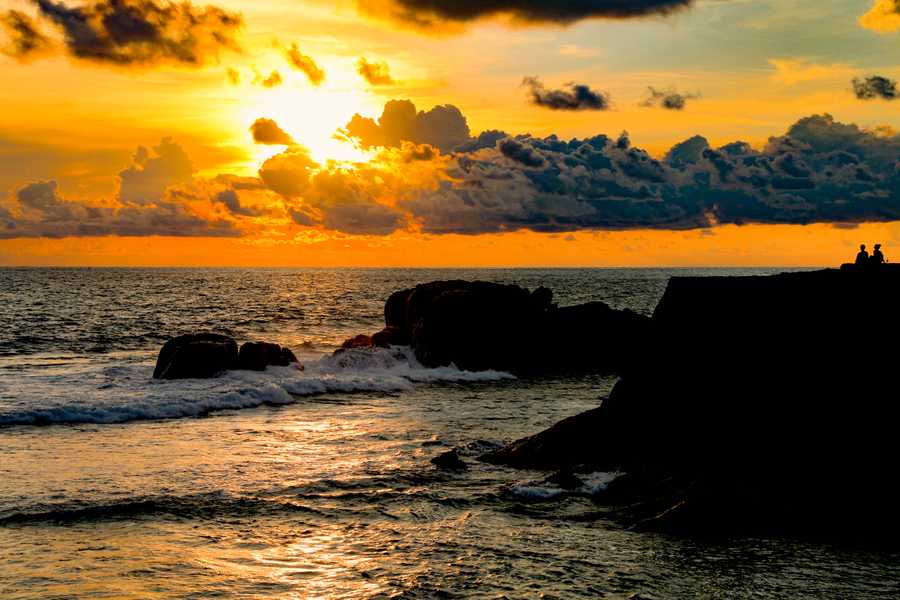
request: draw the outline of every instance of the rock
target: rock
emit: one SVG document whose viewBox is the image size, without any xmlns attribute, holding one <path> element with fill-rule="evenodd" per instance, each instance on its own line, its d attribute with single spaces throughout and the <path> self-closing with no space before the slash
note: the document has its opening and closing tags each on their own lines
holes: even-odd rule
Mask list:
<svg viewBox="0 0 900 600">
<path fill-rule="evenodd" d="M 900 296 L 900 270 L 880 268 L 876 273 L 830 270 L 759 277 L 673 277 L 653 316 L 648 333 L 608 399 L 599 407 L 482 457 L 490 462 L 549 470 L 589 464 L 593 470 L 626 472 L 630 476 L 611 483 L 604 498 L 618 505 L 641 506 L 622 514 L 643 527 L 690 533 L 708 531 L 856 535 L 867 539 L 900 533 L 900 490 L 890 476 L 900 459 L 896 441 L 900 404 L 891 399 L 896 388 L 896 340 L 900 338 L 900 312 L 889 301 Z"/>
<path fill-rule="evenodd" d="M 456 450 L 450 450 L 432 458 L 430 462 L 440 469 L 445 470 L 466 470 L 469 468 L 466 464 L 460 457 Z"/>
<path fill-rule="evenodd" d="M 413 290 L 402 290 L 391 294 L 385 304 L 385 323 L 387 328 L 395 328 L 404 331 L 409 329 L 407 321 L 407 307 L 408 299 Z"/>
<path fill-rule="evenodd" d="M 369 348 L 374 346 L 373 340 L 371 336 L 363 334 L 361 334 L 347 340 L 342 344 L 341 348 L 344 349 L 365 348 Z"/>
<path fill-rule="evenodd" d="M 371 339 L 374 346 L 378 347 L 405 346 L 410 344 L 410 338 L 400 327 L 388 326 L 382 330 L 372 335 Z"/>
<path fill-rule="evenodd" d="M 159 379 L 210 378 L 235 367 L 238 361 L 238 348 L 234 339 L 224 335 L 209 333 L 181 335 L 166 342 L 159 353 L 153 377 Z"/>
<path fill-rule="evenodd" d="M 616 311 L 601 303 L 592 303 L 575 307 L 558 308 L 553 302 L 552 290 L 542 287 L 531 292 L 518 286 L 456 280 L 433 282 L 393 293 L 385 304 L 385 329 L 371 337 L 359 336 L 345 343 L 345 348 L 358 344 L 379 346 L 408 345 L 412 347 L 419 362 L 428 367 L 455 365 L 463 370 L 480 371 L 493 369 L 521 374 L 569 371 L 594 371 L 615 372 L 623 368 L 647 329 L 649 319 L 629 311 Z"/>
<path fill-rule="evenodd" d="M 584 482 L 572 472 L 567 470 L 561 470 L 545 478 L 544 482 L 550 484 L 555 485 L 566 491 L 571 491 L 576 490 L 584 486 Z"/>
<path fill-rule="evenodd" d="M 524 469 L 547 470 L 557 470 L 568 469 L 584 463 L 586 457 L 590 458 L 597 445 L 596 433 L 598 429 L 598 422 L 602 414 L 599 408 L 565 419 L 546 430 L 535 435 L 516 441 L 509 445 L 487 453 L 479 457 L 480 461 L 495 464 L 500 464 Z"/>
<path fill-rule="evenodd" d="M 288 366 L 299 361 L 291 350 L 274 343 L 260 342 L 247 342 L 240 347 L 237 368 L 245 370 L 264 371 L 267 366 Z"/>
</svg>

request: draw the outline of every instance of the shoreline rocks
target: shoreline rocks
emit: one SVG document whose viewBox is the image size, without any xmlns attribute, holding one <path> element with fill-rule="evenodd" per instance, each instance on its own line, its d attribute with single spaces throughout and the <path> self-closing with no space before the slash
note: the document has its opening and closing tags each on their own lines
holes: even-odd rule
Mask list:
<svg viewBox="0 0 900 600">
<path fill-rule="evenodd" d="M 152 378 L 170 380 L 195 378 L 206 379 L 215 377 L 228 370 L 246 370 L 263 371 L 268 366 L 288 366 L 299 362 L 290 349 L 266 342 L 246 342 L 239 349 L 236 341 L 229 336 L 213 333 L 196 333 L 178 336 L 167 341 L 160 350 Z"/>
<path fill-rule="evenodd" d="M 473 371 L 498 370 L 523 375 L 568 372 L 618 372 L 638 347 L 648 329 L 650 319 L 629 310 L 615 310 L 600 302 L 561 308 L 554 304 L 552 291 L 543 287 L 530 291 L 515 285 L 454 280 L 433 282 L 393 293 L 385 303 L 385 329 L 371 336 L 361 335 L 346 341 L 343 348 L 411 346 L 418 361 L 426 367 L 437 367 L 455 364 L 459 369 Z"/>
<path fill-rule="evenodd" d="M 610 396 L 596 409 L 571 417 L 543 432 L 481 457 L 484 461 L 521 468 L 617 471 L 629 474 L 613 482 L 598 501 L 617 509 L 622 520 L 639 528 L 682 533 L 776 532 L 861 535 L 865 538 L 900 533 L 900 492 L 892 478 L 900 457 L 896 443 L 900 406 L 895 400 L 897 341 L 900 337 L 900 313 L 889 301 L 900 296 L 900 269 L 863 273 L 831 270 L 751 277 L 673 277 L 655 312 L 640 358 L 627 365 Z"/>
</svg>

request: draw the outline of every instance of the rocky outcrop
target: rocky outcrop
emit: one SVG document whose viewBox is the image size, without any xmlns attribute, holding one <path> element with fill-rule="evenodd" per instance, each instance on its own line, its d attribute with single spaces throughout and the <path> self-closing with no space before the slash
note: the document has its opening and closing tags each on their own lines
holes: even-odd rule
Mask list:
<svg viewBox="0 0 900 600">
<path fill-rule="evenodd" d="M 261 342 L 246 342 L 239 349 L 237 369 L 263 371 L 269 366 L 288 366 L 299 361 L 290 349 L 273 343 Z"/>
<path fill-rule="evenodd" d="M 563 420 L 544 431 L 483 455 L 479 458 L 484 462 L 522 468 L 542 470 L 565 470 L 585 465 L 585 460 L 591 460 L 597 444 L 594 436 L 598 429 L 602 409 L 598 408 Z"/>
<path fill-rule="evenodd" d="M 900 531 L 899 494 L 892 475 L 900 458 L 896 438 L 900 405 L 895 401 L 897 348 L 900 331 L 900 314 L 890 301 L 900 296 L 900 273 L 892 269 L 863 273 L 831 270 L 760 277 L 673 278 L 653 317 L 650 333 L 640 355 L 624 369 L 622 378 L 600 408 L 572 418 L 544 432 L 484 457 L 489 461 L 522 467 L 552 469 L 584 465 L 587 470 L 628 471 L 629 476 L 607 488 L 607 503 L 630 508 L 622 514 L 645 527 L 683 531 L 747 529 L 800 530 L 821 533 L 852 530 L 856 532 Z"/>
<path fill-rule="evenodd" d="M 467 470 L 468 466 L 466 464 L 461 458 L 456 450 L 450 450 L 432 458 L 430 462 L 439 469 L 451 471 L 460 471 Z"/>
<path fill-rule="evenodd" d="M 212 333 L 199 333 L 179 336 L 166 342 L 160 351 L 153 375 L 154 379 L 212 378 L 228 370 L 239 369 L 262 371 L 268 366 L 286 366 L 299 361 L 291 350 L 272 343 L 260 342 L 249 342 L 242 345 L 239 351 L 236 341 L 229 336 Z"/>
<path fill-rule="evenodd" d="M 209 333 L 199 333 L 179 336 L 166 342 L 159 353 L 153 377 L 160 379 L 211 378 L 224 371 L 235 368 L 238 362 L 238 347 L 234 339 L 224 335 Z"/>
<path fill-rule="evenodd" d="M 344 347 L 410 345 L 423 365 L 433 367 L 454 364 L 461 369 L 477 371 L 492 369 L 524 374 L 584 370 L 614 372 L 623 366 L 647 330 L 649 319 L 630 311 L 617 311 L 600 302 L 561 308 L 554 305 L 552 291 L 542 287 L 531 292 L 518 286 L 484 282 L 440 281 L 393 293 L 385 304 L 385 329 L 368 339 L 362 336 L 347 341 Z"/>
</svg>

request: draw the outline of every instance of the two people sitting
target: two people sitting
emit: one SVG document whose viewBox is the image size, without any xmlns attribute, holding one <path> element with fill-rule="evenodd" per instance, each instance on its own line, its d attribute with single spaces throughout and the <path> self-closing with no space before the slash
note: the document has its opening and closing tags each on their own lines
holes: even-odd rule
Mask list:
<svg viewBox="0 0 900 600">
<path fill-rule="evenodd" d="M 877 267 L 885 263 L 886 260 L 881 250 L 881 244 L 875 244 L 873 254 L 870 256 L 866 249 L 866 244 L 861 244 L 859 253 L 857 254 L 855 264 L 857 268 Z"/>
</svg>

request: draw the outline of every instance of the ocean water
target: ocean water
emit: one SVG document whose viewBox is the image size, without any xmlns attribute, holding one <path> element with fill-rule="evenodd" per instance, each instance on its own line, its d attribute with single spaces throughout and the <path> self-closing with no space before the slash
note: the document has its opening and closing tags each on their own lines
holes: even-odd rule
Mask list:
<svg viewBox="0 0 900 600">
<path fill-rule="evenodd" d="M 516 379 L 505 373 L 422 368 L 403 348 L 330 356 L 347 336 L 381 329 L 383 302 L 392 291 L 434 279 L 479 279 L 553 288 L 561 305 L 596 300 L 650 314 L 672 274 L 766 274 L 770 270 L 456 270 L 0 269 L 0 598 L 496 598 L 900 598 L 900 552 L 795 539 L 681 539 L 624 530 L 591 497 L 617 474 L 595 473 L 573 494 L 542 482 L 543 475 L 477 463 L 477 454 L 597 405 L 616 380 L 602 377 Z M 292 346 L 307 369 L 271 368 L 265 373 L 234 372 L 210 381 L 157 382 L 150 379 L 157 350 L 168 337 L 195 330 L 227 331 L 240 341 L 262 339 Z M 438 471 L 428 460 L 455 447 L 471 468 L 458 474 Z"/>
</svg>

